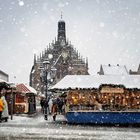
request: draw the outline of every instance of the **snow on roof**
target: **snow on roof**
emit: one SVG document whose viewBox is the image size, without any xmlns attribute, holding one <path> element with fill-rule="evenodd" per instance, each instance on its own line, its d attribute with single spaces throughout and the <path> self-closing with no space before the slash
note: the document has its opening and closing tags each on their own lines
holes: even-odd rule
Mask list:
<svg viewBox="0 0 140 140">
<path fill-rule="evenodd" d="M 22 84 L 18 84 L 17 86 L 16 84 L 17 91 L 21 92 L 22 93 L 32 93 L 37 94 L 37 91 L 35 89 L 28 85 Z"/>
<path fill-rule="evenodd" d="M 7 83 L 5 80 L 0 79 L 0 82 L 6 82 Z"/>
<path fill-rule="evenodd" d="M 37 91 L 32 87 L 28 85 L 25 85 L 31 92 L 37 94 Z"/>
<path fill-rule="evenodd" d="M 107 74 L 112 75 L 128 75 L 128 73 L 127 69 L 125 65 L 117 65 L 119 64 L 115 65 L 109 65 L 111 64 L 107 65 L 102 65 L 103 70 L 104 74 L 105 75 L 109 75 Z"/>
<path fill-rule="evenodd" d="M 136 75 L 93 75 L 95 76 L 87 75 L 68 75 L 66 76 L 59 82 L 50 89 L 62 89 L 60 90 L 71 88 L 73 89 L 78 88 L 99 88 L 100 85 L 105 84 L 123 85 L 127 88 L 139 88 L 140 90 L 140 76 Z"/>
</svg>

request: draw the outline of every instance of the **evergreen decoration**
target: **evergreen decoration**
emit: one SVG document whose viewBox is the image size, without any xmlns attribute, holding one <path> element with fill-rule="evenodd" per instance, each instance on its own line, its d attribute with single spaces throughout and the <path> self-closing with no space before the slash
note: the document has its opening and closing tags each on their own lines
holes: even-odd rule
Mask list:
<svg viewBox="0 0 140 140">
<path fill-rule="evenodd" d="M 111 84 L 101 84 L 99 87 L 99 91 L 104 87 L 109 87 L 118 88 L 122 88 L 126 89 L 124 85 Z"/>
<path fill-rule="evenodd" d="M 0 92 L 3 88 L 6 89 L 10 89 L 10 85 L 8 83 L 4 82 L 0 82 Z"/>
</svg>

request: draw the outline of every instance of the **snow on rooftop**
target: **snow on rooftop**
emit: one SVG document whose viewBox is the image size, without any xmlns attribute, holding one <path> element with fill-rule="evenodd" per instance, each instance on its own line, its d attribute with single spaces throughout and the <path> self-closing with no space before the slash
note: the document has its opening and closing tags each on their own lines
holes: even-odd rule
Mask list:
<svg viewBox="0 0 140 140">
<path fill-rule="evenodd" d="M 0 79 L 0 82 L 6 82 L 7 83 L 5 80 Z"/>
<path fill-rule="evenodd" d="M 102 84 L 110 84 L 119 85 L 123 85 L 127 88 L 140 88 L 140 76 L 136 75 L 93 75 L 95 76 L 87 75 L 68 75 L 66 76 L 59 82 L 50 89 L 64 89 L 73 88 L 71 89 L 80 88 L 100 88 L 98 87 Z"/>
<path fill-rule="evenodd" d="M 25 86 L 33 93 L 37 94 L 37 91 L 32 87 L 28 85 Z"/>
<path fill-rule="evenodd" d="M 115 65 L 109 65 L 111 64 L 107 65 L 102 65 L 103 71 L 104 71 L 104 75 L 109 75 L 107 74 L 112 75 L 128 75 L 128 72 L 126 66 L 122 65 L 117 65 L 119 64 Z"/>
<path fill-rule="evenodd" d="M 37 94 L 37 91 L 35 89 L 30 86 L 26 84 L 18 84 L 16 87 L 19 92 L 26 93 L 32 93 Z"/>
</svg>

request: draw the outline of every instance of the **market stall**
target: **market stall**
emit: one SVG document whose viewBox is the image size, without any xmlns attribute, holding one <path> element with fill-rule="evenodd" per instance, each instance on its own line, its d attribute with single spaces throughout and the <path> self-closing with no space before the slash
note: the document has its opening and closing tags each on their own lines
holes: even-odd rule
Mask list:
<svg viewBox="0 0 140 140">
<path fill-rule="evenodd" d="M 0 92 L 2 92 L 5 97 L 6 101 L 7 101 L 9 114 L 12 115 L 14 112 L 15 103 L 15 99 L 16 89 L 9 83 L 5 81 L 0 79 Z"/>
<path fill-rule="evenodd" d="M 68 122 L 71 123 L 96 123 L 100 124 L 105 123 L 117 124 L 115 123 L 124 124 L 129 124 L 140 123 L 140 83 L 140 76 L 128 76 L 130 75 L 124 76 L 95 76 L 73 75 L 71 76 L 69 75 L 65 77 L 59 82 L 50 89 L 53 91 L 65 91 L 67 95 L 66 97 L 65 112 L 66 117 Z"/>
<path fill-rule="evenodd" d="M 15 113 L 26 113 L 31 114 L 36 112 L 36 90 L 29 86 L 24 84 L 19 84 L 15 87 L 17 87 L 17 93 L 15 97 Z"/>
</svg>

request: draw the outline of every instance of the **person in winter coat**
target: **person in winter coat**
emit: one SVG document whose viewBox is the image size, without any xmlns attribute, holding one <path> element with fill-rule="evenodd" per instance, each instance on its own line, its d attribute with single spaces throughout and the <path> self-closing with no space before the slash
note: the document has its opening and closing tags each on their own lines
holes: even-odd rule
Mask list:
<svg viewBox="0 0 140 140">
<path fill-rule="evenodd" d="M 63 108 L 62 110 L 64 103 L 62 99 L 63 98 L 58 97 L 60 98 L 57 98 L 57 103 L 59 115 L 60 114 L 64 113 L 63 112 Z"/>
<path fill-rule="evenodd" d="M 47 120 L 48 118 L 48 99 L 45 99 L 44 102 L 44 119 Z"/>
<path fill-rule="evenodd" d="M 2 99 L 1 98 L 1 93 L 0 96 L 0 123 L 2 120 L 2 113 L 4 108 L 4 104 Z"/>
<path fill-rule="evenodd" d="M 41 110 L 44 114 L 44 107 L 45 99 L 43 98 L 41 98 L 40 102 L 41 108 Z"/>
<path fill-rule="evenodd" d="M 5 98 L 5 96 L 2 96 L 1 98 L 4 104 L 4 108 L 2 114 L 2 121 L 4 118 L 5 122 L 7 122 L 9 117 L 8 108 L 7 102 Z"/>
<path fill-rule="evenodd" d="M 48 107 L 49 111 L 49 114 L 51 114 L 51 111 L 53 103 L 52 99 L 51 97 L 48 103 L 49 109 Z"/>
<path fill-rule="evenodd" d="M 53 117 L 53 121 L 57 120 L 56 119 L 57 111 L 57 105 L 56 101 L 53 101 L 52 108 L 51 107 L 51 112 Z"/>
</svg>

